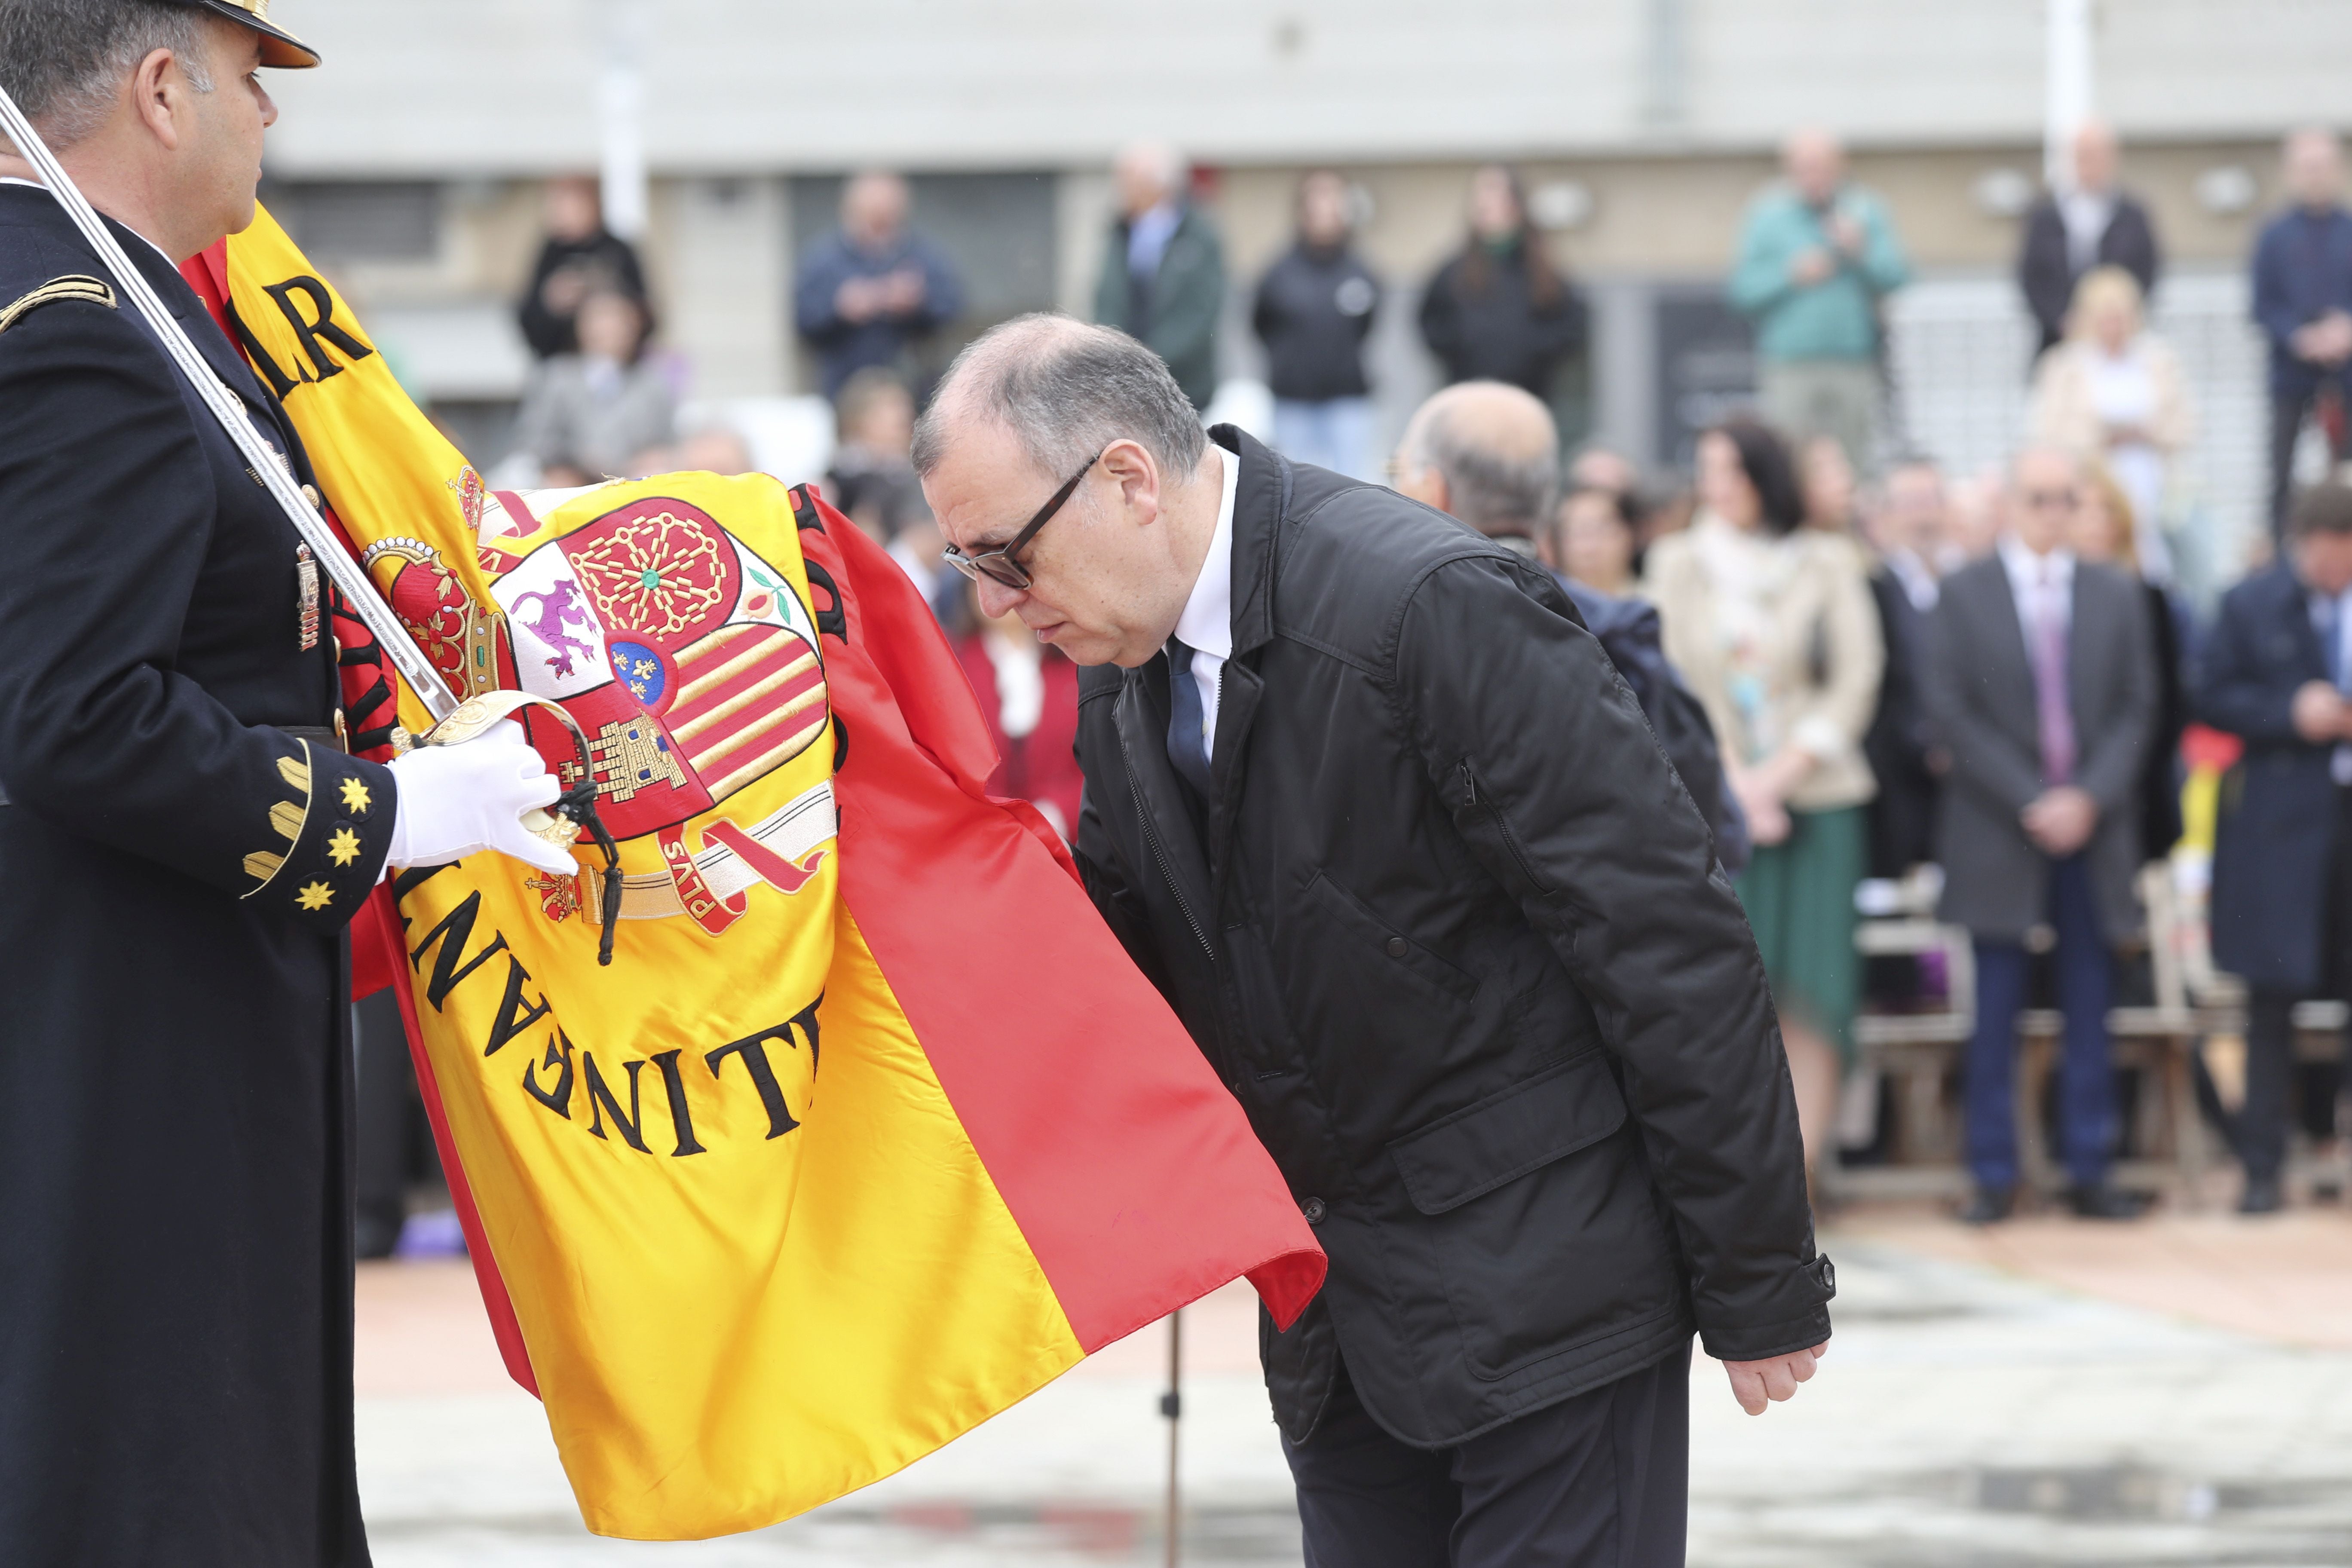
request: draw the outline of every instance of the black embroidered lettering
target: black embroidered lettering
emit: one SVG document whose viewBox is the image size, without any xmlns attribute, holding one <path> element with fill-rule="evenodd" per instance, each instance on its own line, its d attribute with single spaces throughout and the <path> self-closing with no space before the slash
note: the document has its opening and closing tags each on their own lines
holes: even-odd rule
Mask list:
<svg viewBox="0 0 2352 1568">
<path fill-rule="evenodd" d="M 496 1054 L 505 1044 L 551 1012 L 551 1005 L 542 996 L 527 1003 L 523 995 L 523 986 L 531 978 L 510 952 L 506 987 L 483 1052 L 486 1058 Z"/>
<path fill-rule="evenodd" d="M 624 1064 L 631 1099 L 629 1110 L 625 1116 L 600 1072 L 591 1052 L 581 1052 L 586 1089 L 592 1109 L 592 1134 L 603 1139 L 607 1136 L 603 1128 L 603 1117 L 608 1113 L 626 1143 L 636 1151 L 650 1152 L 641 1135 L 642 1120 L 639 1075 L 645 1061 L 632 1058 Z"/>
<path fill-rule="evenodd" d="M 662 1076 L 677 1142 L 672 1156 L 680 1157 L 706 1152 L 705 1147 L 695 1137 L 688 1103 L 678 1062 L 682 1051 L 675 1048 L 656 1054 L 652 1058 Z"/>
<path fill-rule="evenodd" d="M 772 1027 L 728 1044 L 706 1054 L 705 1062 L 715 1079 L 726 1057 L 739 1054 L 751 1077 L 768 1116 L 770 1128 L 766 1137 L 772 1140 L 795 1129 L 801 1124 L 792 1116 L 765 1050 L 766 1041 L 777 1038 L 789 1047 L 793 1044 L 789 1023 Z"/>
<path fill-rule="evenodd" d="M 317 374 L 302 374 L 305 381 L 322 381 L 341 373 L 344 365 L 333 362 L 320 344 L 321 338 L 340 351 L 348 362 L 356 363 L 368 357 L 374 352 L 334 322 L 331 294 L 318 279 L 299 275 L 281 283 L 264 286 L 295 331 Z M 306 317 L 292 297 L 298 292 L 308 298 L 316 314 Z"/>
<path fill-rule="evenodd" d="M 423 953 L 439 939 L 441 945 L 426 986 L 426 998 L 436 1011 L 440 1011 L 449 992 L 494 954 L 507 950 L 507 941 L 501 932 L 480 952 L 459 967 L 458 959 L 472 932 L 481 902 L 481 894 L 478 891 L 470 894 L 428 931 L 410 955 L 413 967 L 420 966 Z"/>
<path fill-rule="evenodd" d="M 559 1028 L 550 1038 L 543 1064 L 527 1062 L 522 1080 L 523 1086 L 535 1100 L 560 1116 L 570 1120 L 569 1103 L 574 1079 L 572 1044 Z M 556 1068 L 560 1065 L 561 1070 L 551 1089 L 541 1089 L 535 1076 L 535 1065 Z"/>
</svg>

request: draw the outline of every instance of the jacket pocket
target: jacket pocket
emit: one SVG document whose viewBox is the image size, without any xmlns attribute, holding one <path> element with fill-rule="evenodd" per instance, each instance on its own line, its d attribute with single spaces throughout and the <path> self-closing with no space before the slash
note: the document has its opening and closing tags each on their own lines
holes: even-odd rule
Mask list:
<svg viewBox="0 0 2352 1568">
<path fill-rule="evenodd" d="M 1389 1151 L 1417 1217 L 1407 1228 L 1416 1230 L 1459 1331 L 1463 1356 L 1475 1376 L 1491 1382 L 1511 1377 L 1600 1341 L 1668 1319 L 1683 1308 L 1684 1286 L 1647 1170 L 1629 1132 L 1626 1103 L 1602 1053 L 1594 1049 L 1390 1144 Z"/>
<path fill-rule="evenodd" d="M 1626 1106 L 1601 1053 L 1593 1050 L 1391 1142 L 1388 1147 L 1414 1207 L 1424 1215 L 1438 1215 L 1608 1136 L 1625 1121 Z"/>
<path fill-rule="evenodd" d="M 1467 1001 L 1477 990 L 1478 980 L 1392 927 L 1318 869 L 1305 892 L 1315 910 L 1371 966 L 1402 971 L 1452 997 Z"/>
</svg>

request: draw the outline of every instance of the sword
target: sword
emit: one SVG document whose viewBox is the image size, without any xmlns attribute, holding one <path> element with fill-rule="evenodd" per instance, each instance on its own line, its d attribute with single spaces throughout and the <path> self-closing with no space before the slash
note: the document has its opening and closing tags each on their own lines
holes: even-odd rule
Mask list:
<svg viewBox="0 0 2352 1568">
<path fill-rule="evenodd" d="M 600 963 L 610 963 L 621 886 L 617 848 L 594 811 L 596 791 L 591 749 L 576 720 L 555 703 L 513 692 L 488 692 L 462 702 L 350 554 L 321 510 L 311 506 L 247 416 L 243 401 L 219 378 L 4 87 L 0 87 L 0 130 L 28 162 L 157 337 L 169 358 L 196 392 L 357 616 L 436 722 L 423 744 L 460 744 L 525 705 L 545 708 L 565 725 L 574 741 L 582 777 L 551 811 L 534 809 L 521 819 L 528 829 L 567 849 L 584 826 L 604 853 L 607 866 Z"/>
<path fill-rule="evenodd" d="M 436 722 L 450 716 L 460 700 L 399 621 L 320 511 L 313 509 L 250 421 L 241 400 L 223 383 L 7 92 L 0 87 L 0 128 L 29 163 L 158 338 L 168 356 L 195 390 L 308 546 L 344 599 Z"/>
</svg>

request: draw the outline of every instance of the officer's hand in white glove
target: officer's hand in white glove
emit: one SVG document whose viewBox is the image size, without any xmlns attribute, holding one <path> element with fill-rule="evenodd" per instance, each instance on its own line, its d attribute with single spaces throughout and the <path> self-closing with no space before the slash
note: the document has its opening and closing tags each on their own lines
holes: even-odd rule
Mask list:
<svg viewBox="0 0 2352 1568">
<path fill-rule="evenodd" d="M 446 864 L 484 849 L 497 850 L 553 875 L 575 875 L 578 867 L 569 854 L 527 830 L 520 820 L 524 811 L 553 805 L 562 789 L 517 721 L 507 718 L 477 738 L 450 747 L 418 747 L 389 763 L 396 786 L 396 813 L 387 864 L 401 868 Z"/>
</svg>

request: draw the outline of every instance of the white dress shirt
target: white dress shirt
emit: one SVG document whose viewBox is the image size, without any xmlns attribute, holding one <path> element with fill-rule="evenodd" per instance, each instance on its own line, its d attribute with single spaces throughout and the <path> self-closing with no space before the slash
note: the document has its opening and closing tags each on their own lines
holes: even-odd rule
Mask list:
<svg viewBox="0 0 2352 1568">
<path fill-rule="evenodd" d="M 2071 631 L 2072 587 L 2076 560 L 2071 549 L 2061 547 L 2044 556 L 2037 555 L 2011 535 L 2004 534 L 1998 544 L 1999 554 L 2009 580 L 2030 658 L 2035 657 L 2034 635 L 2046 617 L 2054 616 L 2061 632 Z"/>
<path fill-rule="evenodd" d="M 1175 628 L 1175 637 L 1194 650 L 1190 669 L 1202 699 L 1203 754 L 1213 758 L 1223 668 L 1232 655 L 1232 561 L 1234 520 L 1238 477 L 1238 457 L 1212 442 L 1208 450 L 1222 465 L 1222 493 L 1219 514 L 1207 555 Z"/>
</svg>

